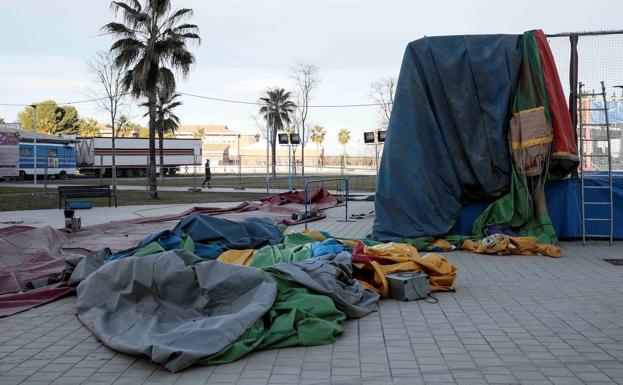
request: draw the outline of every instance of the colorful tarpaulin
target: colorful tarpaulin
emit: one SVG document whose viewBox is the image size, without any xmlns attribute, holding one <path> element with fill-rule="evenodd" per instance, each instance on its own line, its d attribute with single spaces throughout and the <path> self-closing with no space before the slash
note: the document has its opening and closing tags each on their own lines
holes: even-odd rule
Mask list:
<svg viewBox="0 0 623 385">
<path fill-rule="evenodd" d="M 521 35 L 494 35 L 427 37 L 408 44 L 403 60 L 377 184 L 373 238 L 382 241 L 398 241 L 423 237 L 441 238 L 450 232 L 464 206 L 470 203 L 504 197 L 473 225 L 474 235 L 482 237 L 487 225 L 510 224 L 526 235 L 534 235 L 543 242 L 556 243 L 556 237 L 547 215 L 542 186 L 549 173 L 557 177 L 565 177 L 577 164 L 576 147 L 569 114 L 552 56 L 542 31 L 531 31 Z"/>
</svg>

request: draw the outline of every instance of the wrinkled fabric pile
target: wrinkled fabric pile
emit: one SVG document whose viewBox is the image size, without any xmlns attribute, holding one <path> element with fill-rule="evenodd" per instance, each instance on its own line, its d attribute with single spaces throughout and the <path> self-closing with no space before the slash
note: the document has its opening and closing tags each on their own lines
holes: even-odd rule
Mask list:
<svg viewBox="0 0 623 385">
<path fill-rule="evenodd" d="M 383 244 L 369 240 L 335 239 L 326 234 L 313 231 L 284 234 L 284 228 L 266 219 L 250 218 L 239 223 L 196 213 L 183 219 L 170 230 L 159 231 L 145 238 L 135 246 L 115 253 L 105 249 L 90 253 L 77 263 L 67 285 L 77 287 L 77 315 L 81 322 L 109 347 L 125 353 L 147 356 L 174 373 L 195 364 L 211 365 L 232 362 L 256 350 L 332 343 L 342 332 L 344 319 L 364 317 L 377 309 L 379 299 L 387 297 L 388 289 L 385 274 L 402 271 L 420 271 L 430 275 L 432 291 L 453 290 L 458 269 L 441 255 L 432 253 L 420 256 L 414 246 L 399 243 Z"/>
<path fill-rule="evenodd" d="M 254 217 L 268 219 L 285 226 L 301 222 L 292 219 L 292 214 L 300 212 L 305 206 L 293 198 L 284 201 L 280 198 L 278 203 L 271 203 L 269 199 L 256 202 L 244 202 L 232 207 L 194 207 L 178 214 L 139 218 L 83 227 L 79 232 L 69 234 L 49 227 L 36 228 L 28 226 L 12 226 L 0 229 L 0 248 L 3 252 L 0 261 L 0 317 L 8 316 L 52 301 L 72 292 L 59 278 L 65 267 L 66 260 L 83 256 L 93 251 L 110 248 L 112 253 L 144 247 L 143 254 L 166 250 L 174 246 L 191 251 L 200 256 L 218 256 L 222 250 L 227 249 L 228 241 L 245 242 L 245 240 L 212 232 L 205 236 L 212 238 L 196 238 L 197 243 L 181 237 L 190 223 L 181 223 L 179 228 L 173 228 L 179 221 L 195 214 L 214 216 L 238 222 Z M 308 202 L 328 209 L 336 204 L 336 199 L 324 189 L 317 189 L 308 198 Z M 248 234 L 249 238 L 261 239 L 266 236 L 259 227 L 256 234 Z M 324 212 L 308 219 L 312 221 L 324 218 Z M 212 239 L 221 237 L 220 244 Z M 172 228 L 163 233 L 163 228 Z M 139 241 L 147 242 L 138 246 Z M 205 241 L 211 241 L 207 247 Z M 250 247 L 261 246 L 256 244 Z"/>
</svg>

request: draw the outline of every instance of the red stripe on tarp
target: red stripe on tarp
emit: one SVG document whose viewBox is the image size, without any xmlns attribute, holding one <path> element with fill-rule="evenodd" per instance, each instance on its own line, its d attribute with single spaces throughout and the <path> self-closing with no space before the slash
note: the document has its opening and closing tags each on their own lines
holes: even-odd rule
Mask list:
<svg viewBox="0 0 623 385">
<path fill-rule="evenodd" d="M 72 292 L 74 289 L 67 287 L 57 287 L 48 286 L 22 293 L 0 296 L 0 317 L 8 316 L 51 302 L 64 296 Z"/>
<path fill-rule="evenodd" d="M 535 30 L 534 35 L 536 40 L 540 58 L 543 76 L 552 117 L 552 123 L 554 135 L 554 152 L 562 152 L 577 155 L 577 149 L 571 118 L 565 96 L 560 81 L 555 62 L 545 35 L 542 30 Z"/>
</svg>

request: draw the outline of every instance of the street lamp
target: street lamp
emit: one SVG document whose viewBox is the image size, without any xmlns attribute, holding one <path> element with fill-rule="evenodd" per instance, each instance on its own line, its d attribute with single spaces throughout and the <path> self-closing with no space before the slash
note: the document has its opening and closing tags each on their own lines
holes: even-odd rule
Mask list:
<svg viewBox="0 0 623 385">
<path fill-rule="evenodd" d="M 36 109 L 37 105 L 33 104 L 29 106 L 33 108 L 33 164 L 33 170 L 34 174 L 33 177 L 33 181 L 34 185 L 37 185 L 37 142 L 36 123 L 37 111 Z"/>
<path fill-rule="evenodd" d="M 375 167 L 378 175 L 378 169 L 379 165 L 378 158 L 378 147 L 379 143 L 384 143 L 386 139 L 387 135 L 387 131 L 386 130 L 382 131 L 364 132 L 364 144 L 374 144 L 375 148 Z"/>
</svg>

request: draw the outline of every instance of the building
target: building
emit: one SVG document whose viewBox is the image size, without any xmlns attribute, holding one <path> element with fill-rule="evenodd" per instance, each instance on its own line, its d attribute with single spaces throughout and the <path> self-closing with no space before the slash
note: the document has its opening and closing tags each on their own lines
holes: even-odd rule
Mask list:
<svg viewBox="0 0 623 385">
<path fill-rule="evenodd" d="M 201 138 L 203 143 L 202 150 L 202 164 L 208 158 L 213 166 L 223 166 L 238 162 L 238 147 L 242 153 L 242 148 L 255 143 L 259 142 L 259 135 L 253 134 L 243 134 L 231 130 L 225 125 L 183 125 L 178 128 L 175 134 L 177 138 Z"/>
</svg>

